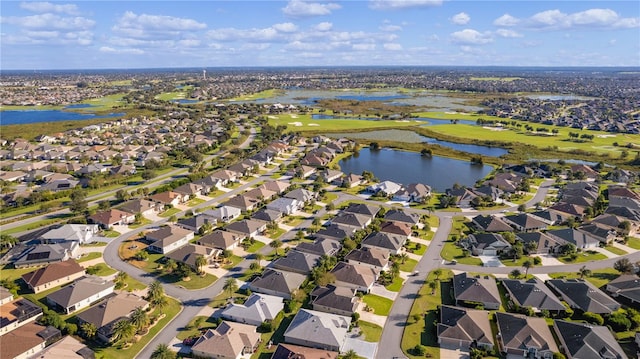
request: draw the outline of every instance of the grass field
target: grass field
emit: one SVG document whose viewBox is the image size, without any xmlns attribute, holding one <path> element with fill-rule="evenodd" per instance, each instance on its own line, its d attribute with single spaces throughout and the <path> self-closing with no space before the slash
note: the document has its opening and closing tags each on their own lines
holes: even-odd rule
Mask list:
<svg viewBox="0 0 640 359">
<path fill-rule="evenodd" d="M 365 341 L 370 342 L 379 342 L 382 332 L 383 328 L 373 323 L 368 322 L 364 321 L 358 321 L 358 325 L 362 332 Z"/>
<path fill-rule="evenodd" d="M 269 123 L 275 126 L 280 125 L 286 126 L 288 130 L 304 132 L 316 132 L 329 131 L 338 132 L 348 130 L 386 128 L 415 126 L 416 122 L 404 122 L 388 120 L 372 121 L 367 120 L 349 119 L 311 120 L 311 115 L 298 115 L 284 114 L 277 116 L 270 116 Z"/>
<path fill-rule="evenodd" d="M 387 298 L 372 294 L 367 294 L 363 296 L 363 300 L 366 305 L 373 309 L 373 314 L 385 316 L 389 314 L 393 301 Z"/>
<path fill-rule="evenodd" d="M 281 90 L 274 89 L 270 89 L 268 90 L 267 90 L 255 93 L 237 97 L 229 99 L 228 101 L 232 102 L 237 101 L 250 101 L 258 99 L 264 99 L 274 97 L 279 95 L 283 93 L 283 91 Z"/>
<path fill-rule="evenodd" d="M 619 272 L 612 268 L 608 268 L 606 269 L 596 270 L 592 271 L 591 275 L 584 278 L 599 288 L 605 285 L 612 280 L 619 276 Z M 579 274 L 570 272 L 559 272 L 557 273 L 551 273 L 550 277 L 554 279 L 559 279 L 563 278 L 570 279 L 574 279 L 579 278 Z"/>
</svg>

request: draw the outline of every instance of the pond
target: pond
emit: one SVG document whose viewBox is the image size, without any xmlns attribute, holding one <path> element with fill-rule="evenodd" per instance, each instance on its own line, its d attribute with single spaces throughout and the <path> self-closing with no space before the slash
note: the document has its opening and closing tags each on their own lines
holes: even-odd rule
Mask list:
<svg viewBox="0 0 640 359">
<path fill-rule="evenodd" d="M 360 174 L 364 171 L 370 171 L 381 181 L 388 180 L 407 185 L 411 183 L 423 183 L 429 185 L 435 192 L 442 192 L 451 187 L 456 183 L 467 186 L 473 186 L 475 182 L 487 176 L 493 168 L 488 165 L 473 165 L 466 161 L 437 156 L 429 157 L 422 156 L 418 153 L 388 149 L 373 151 L 367 148 L 361 150 L 358 154 L 344 159 L 339 162 L 342 171 L 347 174 L 351 173 Z"/>
<path fill-rule="evenodd" d="M 125 115 L 125 113 L 111 113 L 104 115 L 99 115 L 88 113 L 82 113 L 57 110 L 12 110 L 8 111 L 0 111 L 0 125 L 20 124 L 46 122 L 77 120 L 100 119 L 112 119 L 116 117 L 121 117 Z"/>
<path fill-rule="evenodd" d="M 383 130 L 363 132 L 328 134 L 326 135 L 334 138 L 345 137 L 353 139 L 378 140 L 386 140 L 409 143 L 421 143 L 436 144 L 445 147 L 457 150 L 484 156 L 499 157 L 508 153 L 508 150 L 503 148 L 469 144 L 462 144 L 446 141 L 439 140 L 434 138 L 420 135 L 412 131 L 391 129 L 392 130 Z"/>
<path fill-rule="evenodd" d="M 171 100 L 171 102 L 182 104 L 194 104 L 199 102 L 199 100 L 189 99 L 173 99 L 175 100 Z"/>
</svg>

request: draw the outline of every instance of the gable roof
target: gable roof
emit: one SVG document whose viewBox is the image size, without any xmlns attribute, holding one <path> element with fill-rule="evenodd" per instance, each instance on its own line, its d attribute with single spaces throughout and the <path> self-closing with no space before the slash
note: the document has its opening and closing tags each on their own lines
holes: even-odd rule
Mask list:
<svg viewBox="0 0 640 359">
<path fill-rule="evenodd" d="M 407 223 L 413 226 L 419 223 L 420 219 L 420 215 L 412 212 L 408 213 L 400 210 L 395 209 L 391 209 L 385 213 L 384 218 L 385 220 L 390 221 Z"/>
<path fill-rule="evenodd" d="M 156 247 L 161 248 L 167 247 L 171 244 L 181 240 L 187 236 L 194 233 L 192 231 L 173 225 L 168 225 L 160 228 L 155 231 L 146 234 L 146 239 L 152 242 L 151 244 Z"/>
<path fill-rule="evenodd" d="M 512 227 L 501 219 L 492 215 L 479 215 L 471 219 L 473 223 L 477 225 L 481 230 L 489 232 L 512 232 L 514 231 Z"/>
<path fill-rule="evenodd" d="M 317 238 L 333 238 L 341 241 L 345 238 L 351 236 L 355 231 L 352 227 L 348 227 L 336 224 L 331 224 L 327 227 L 324 227 L 315 233 L 314 236 Z"/>
<path fill-rule="evenodd" d="M 47 266 L 22 275 L 22 279 L 31 287 L 35 287 L 76 274 L 85 272 L 85 269 L 74 260 L 70 258 L 69 260 L 60 262 L 52 263 Z"/>
<path fill-rule="evenodd" d="M 132 216 L 132 214 L 118 209 L 113 208 L 105 211 L 95 213 L 87 218 L 91 220 L 96 223 L 107 225 L 111 225 L 120 221 L 125 218 Z"/>
<path fill-rule="evenodd" d="M 563 347 L 572 358 L 603 358 L 603 357 L 621 359 L 626 358 L 626 355 L 620 345 L 607 327 L 560 320 L 554 320 L 554 327 Z"/>
<path fill-rule="evenodd" d="M 476 302 L 496 304 L 499 306 L 501 304 L 501 300 L 497 285 L 494 279 L 487 276 L 481 277 L 483 276 L 468 277 L 466 272 L 464 272 L 453 276 L 454 296 L 456 300 Z"/>
<path fill-rule="evenodd" d="M 440 321 L 437 326 L 437 333 L 438 337 L 471 342 L 475 341 L 479 344 L 489 345 L 493 346 L 494 342 L 489 319 L 489 312 L 484 310 L 478 310 L 466 308 L 443 305 L 440 310 Z"/>
<path fill-rule="evenodd" d="M 335 309 L 347 312 L 354 313 L 359 305 L 359 301 L 355 295 L 356 291 L 354 289 L 346 287 L 332 285 L 328 285 L 325 287 L 316 287 L 310 294 L 312 304 L 316 304 L 321 306 Z"/>
<path fill-rule="evenodd" d="M 243 304 L 232 303 L 222 310 L 221 315 L 228 318 L 232 317 L 237 318 L 248 318 L 254 321 L 258 321 L 263 322 L 267 320 L 273 320 L 284 307 L 283 298 L 259 293 L 252 293 Z"/>
<path fill-rule="evenodd" d="M 520 213 L 520 214 L 505 216 L 504 221 L 508 223 L 512 223 L 517 226 L 522 228 L 525 230 L 545 228 L 547 227 L 547 224 L 541 221 L 536 219 L 532 216 L 527 213 Z"/>
<path fill-rule="evenodd" d="M 98 329 L 104 326 L 115 322 L 124 317 L 128 317 L 133 310 L 137 308 L 144 308 L 148 305 L 147 301 L 140 297 L 131 293 L 123 292 L 110 297 L 82 312 L 77 315 L 77 318 L 81 319 L 82 321 L 94 324 Z M 110 330 L 105 334 L 110 334 Z"/>
<path fill-rule="evenodd" d="M 309 274 L 316 265 L 320 257 L 319 255 L 311 254 L 303 252 L 298 251 L 294 249 L 289 251 L 285 257 L 281 257 L 277 259 L 271 263 L 271 267 L 283 270 L 288 271 L 304 274 Z"/>
<path fill-rule="evenodd" d="M 330 271 L 335 277 L 336 281 L 353 284 L 363 287 L 370 287 L 375 281 L 377 279 L 378 273 L 375 269 L 364 265 L 351 264 L 341 261 Z"/>
<path fill-rule="evenodd" d="M 302 283 L 306 280 L 306 276 L 301 274 L 283 271 L 267 268 L 260 277 L 254 279 L 251 283 L 251 287 L 256 288 L 256 291 L 261 288 L 272 291 L 288 295 L 293 291 L 299 288 Z"/>
<path fill-rule="evenodd" d="M 390 257 L 390 253 L 388 250 L 376 247 L 363 247 L 358 249 L 354 249 L 345 256 L 345 260 L 347 261 L 351 260 L 364 263 L 378 267 L 385 267 L 389 263 Z"/>
<path fill-rule="evenodd" d="M 557 239 L 576 245 L 576 247 L 581 248 L 588 246 L 594 245 L 600 242 L 599 240 L 586 233 L 578 231 L 572 228 L 563 228 L 565 229 L 550 230 L 545 233 Z"/>
<path fill-rule="evenodd" d="M 339 354 L 338 352 L 330 351 L 321 349 L 311 348 L 290 344 L 280 343 L 272 355 L 270 359 L 337 359 Z"/>
<path fill-rule="evenodd" d="M 317 240 L 312 243 L 304 242 L 298 244 L 295 248 L 297 250 L 303 252 L 319 255 L 319 256 L 326 255 L 332 256 L 336 254 L 341 250 L 342 246 L 340 241 L 328 238 L 322 238 Z"/>
<path fill-rule="evenodd" d="M 545 351 L 553 353 L 559 351 L 552 333 L 544 318 L 534 317 L 529 317 L 522 315 L 499 312 L 495 312 L 498 329 L 500 335 L 499 340 L 501 340 L 505 349 L 517 349 L 525 352 L 531 348 L 535 348 L 538 352 Z"/>
<path fill-rule="evenodd" d="M 196 342 L 192 347 L 192 350 L 222 357 L 238 357 L 247 348 L 252 348 L 260 342 L 260 334 L 256 332 L 256 326 L 224 321 L 216 328 L 207 330 Z"/>
<path fill-rule="evenodd" d="M 246 219 L 240 221 L 229 224 L 224 228 L 227 230 L 232 231 L 244 234 L 249 235 L 257 231 L 263 227 L 268 223 L 260 220 Z"/>
<path fill-rule="evenodd" d="M 364 246 L 373 246 L 387 249 L 394 252 L 398 250 L 403 246 L 406 241 L 406 236 L 403 236 L 389 233 L 379 232 L 373 232 L 363 239 L 361 243 Z"/>
<path fill-rule="evenodd" d="M 240 238 L 237 234 L 221 230 L 214 230 L 213 232 L 204 236 L 197 240 L 197 244 L 214 248 L 225 250 L 235 244 Z"/>
<path fill-rule="evenodd" d="M 582 310 L 600 314 L 609 313 L 618 309 L 620 304 L 589 282 L 584 280 L 576 279 L 551 279 L 546 282 L 562 296 L 569 305 Z"/>
<path fill-rule="evenodd" d="M 200 255 L 206 259 L 211 257 L 215 255 L 220 250 L 205 246 L 194 244 L 189 243 L 169 253 L 165 254 L 165 257 L 172 259 L 177 262 L 184 263 L 196 269 L 196 260 Z"/>
<path fill-rule="evenodd" d="M 562 311 L 566 309 L 562 303 L 544 283 L 539 278 L 533 278 L 526 281 L 522 280 L 504 279 L 502 283 L 509 293 L 512 299 L 521 307 L 531 307 L 539 310 Z"/>
<path fill-rule="evenodd" d="M 65 308 L 88 298 L 109 288 L 114 288 L 116 284 L 112 281 L 109 281 L 99 277 L 91 276 L 86 276 L 77 280 L 71 284 L 60 289 L 46 296 L 50 300 Z"/>
<path fill-rule="evenodd" d="M 365 215 L 372 217 L 375 217 L 376 215 L 380 210 L 380 208 L 376 206 L 364 204 L 362 203 L 351 203 L 351 204 L 342 210 L 342 211 L 350 213 L 355 213 Z"/>
<path fill-rule="evenodd" d="M 337 224 L 359 228 L 363 228 L 367 226 L 371 221 L 371 217 L 367 215 L 357 214 L 359 213 L 343 212 L 339 212 L 335 217 L 331 219 L 331 224 Z"/>
<path fill-rule="evenodd" d="M 557 246 L 564 244 L 564 241 L 559 240 L 544 233 L 540 232 L 523 232 L 521 233 L 517 233 L 516 236 L 519 239 L 524 243 L 526 248 L 526 243 L 533 242 L 537 244 L 537 251 L 539 252 L 542 250 L 548 250 Z"/>
<path fill-rule="evenodd" d="M 293 338 L 308 342 L 312 347 L 313 344 L 340 348 L 344 343 L 351 320 L 350 317 L 316 311 L 305 309 L 300 309 L 284 333 L 285 341 Z"/>
</svg>

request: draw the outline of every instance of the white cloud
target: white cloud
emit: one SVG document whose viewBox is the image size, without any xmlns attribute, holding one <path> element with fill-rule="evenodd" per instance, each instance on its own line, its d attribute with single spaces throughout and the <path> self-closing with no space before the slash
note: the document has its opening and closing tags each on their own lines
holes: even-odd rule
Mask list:
<svg viewBox="0 0 640 359">
<path fill-rule="evenodd" d="M 467 14 L 463 12 L 462 12 L 455 15 L 451 18 L 451 22 L 457 25 L 466 25 L 470 20 L 470 16 Z"/>
<path fill-rule="evenodd" d="M 461 31 L 455 32 L 451 34 L 451 39 L 454 43 L 464 45 L 480 45 L 487 44 L 493 42 L 492 36 L 488 33 L 482 33 L 476 30 L 470 29 L 466 29 Z"/>
<path fill-rule="evenodd" d="M 327 15 L 331 14 L 333 10 L 337 10 L 341 8 L 340 4 L 332 3 L 322 3 L 310 2 L 299 0 L 291 0 L 282 10 L 285 15 L 296 17 L 316 16 L 320 16 Z"/>
<path fill-rule="evenodd" d="M 402 29 L 402 27 L 398 25 L 386 24 L 383 25 L 378 28 L 382 31 L 389 32 L 394 32 L 401 31 Z"/>
<path fill-rule="evenodd" d="M 369 8 L 376 10 L 383 10 L 400 9 L 417 7 L 421 7 L 438 6 L 442 4 L 443 0 L 370 0 Z"/>
<path fill-rule="evenodd" d="M 332 29 L 333 25 L 331 22 L 322 22 L 318 24 L 313 28 L 317 31 L 323 32 L 328 31 Z"/>
<path fill-rule="evenodd" d="M 296 25 L 292 23 L 288 22 L 286 23 L 282 23 L 273 25 L 273 28 L 278 31 L 281 32 L 289 33 L 297 31 L 298 29 L 297 25 Z"/>
<path fill-rule="evenodd" d="M 507 29 L 499 29 L 495 32 L 498 36 L 506 38 L 516 38 L 523 37 L 523 35 L 513 30 Z"/>
<path fill-rule="evenodd" d="M 138 38 L 160 38 L 170 36 L 175 36 L 183 32 L 195 31 L 205 29 L 207 25 L 192 19 L 158 15 L 141 14 L 139 15 L 127 10 L 112 28 L 114 32 L 122 34 L 126 36 Z"/>
<path fill-rule="evenodd" d="M 20 4 L 20 8 L 33 12 L 40 13 L 62 13 L 70 15 L 79 15 L 79 10 L 76 4 L 54 4 L 50 2 L 23 2 Z"/>
<path fill-rule="evenodd" d="M 385 50 L 394 51 L 399 51 L 403 49 L 401 44 L 395 43 L 386 43 L 382 46 Z"/>
<path fill-rule="evenodd" d="M 376 49 L 376 45 L 375 44 L 367 43 L 364 43 L 360 44 L 354 44 L 352 47 L 353 50 L 358 51 L 372 51 Z"/>
<path fill-rule="evenodd" d="M 178 41 L 177 44 L 182 47 L 198 47 L 201 45 L 201 41 L 196 39 L 184 39 Z"/>
<path fill-rule="evenodd" d="M 18 33 L 10 35 L 6 38 L 7 43 L 38 44 L 45 40 L 49 44 L 58 44 L 65 45 L 69 44 L 90 45 L 93 40 L 93 32 L 90 30 L 95 26 L 95 21 L 82 17 L 66 17 L 51 13 L 46 13 L 21 17 L 4 17 L 0 18 L 0 23 L 15 25 L 19 28 Z"/>
<path fill-rule="evenodd" d="M 623 28 L 636 28 L 640 27 L 640 17 L 635 17 L 623 18 L 617 13 L 610 9 L 600 9 L 596 8 L 570 14 L 564 13 L 557 9 L 544 11 L 534 14 L 523 22 L 525 26 L 532 28 L 544 29 L 548 30 L 567 29 L 580 27 L 610 29 Z"/>
<path fill-rule="evenodd" d="M 232 41 L 243 40 L 251 42 L 270 41 L 276 41 L 281 40 L 281 35 L 276 29 L 272 27 L 266 28 L 241 29 L 231 28 L 224 28 L 211 30 L 207 32 L 207 36 L 212 39 L 219 41 Z"/>
<path fill-rule="evenodd" d="M 508 14 L 504 14 L 493 22 L 494 25 L 499 26 L 506 27 L 517 26 L 520 21 L 520 20 Z"/>
<path fill-rule="evenodd" d="M 140 55 L 146 53 L 142 50 L 138 49 L 132 49 L 126 48 L 122 49 L 118 49 L 106 46 L 102 46 L 99 50 L 101 52 L 106 53 L 125 54 L 129 54 Z"/>
<path fill-rule="evenodd" d="M 3 17 L 2 22 L 7 23 L 21 27 L 32 29 L 54 29 L 65 30 L 90 29 L 95 25 L 95 21 L 82 17 L 62 17 L 55 14 L 48 13 L 44 14 L 34 15 L 22 17 Z"/>
</svg>

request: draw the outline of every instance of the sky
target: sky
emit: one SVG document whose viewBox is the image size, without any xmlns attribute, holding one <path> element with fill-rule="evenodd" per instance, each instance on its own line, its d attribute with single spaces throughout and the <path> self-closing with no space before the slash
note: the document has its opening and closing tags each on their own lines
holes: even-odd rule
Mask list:
<svg viewBox="0 0 640 359">
<path fill-rule="evenodd" d="M 455 0 L 345 0 L 173 1 L 21 1 L 1 0 L 0 5 L 0 70 L 202 67 L 335 66 L 640 66 L 640 0 L 609 1 L 567 0 L 554 1 L 526 0 L 461 1 Z"/>
</svg>

